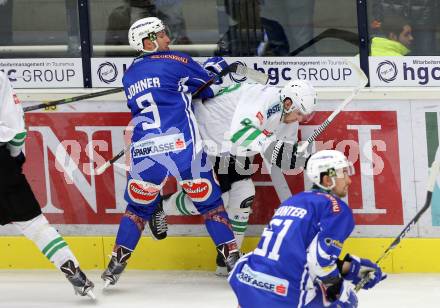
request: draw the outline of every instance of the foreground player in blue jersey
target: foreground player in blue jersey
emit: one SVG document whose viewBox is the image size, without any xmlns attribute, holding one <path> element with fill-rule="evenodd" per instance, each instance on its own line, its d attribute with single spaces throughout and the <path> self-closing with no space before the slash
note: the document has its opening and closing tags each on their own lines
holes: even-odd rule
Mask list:
<svg viewBox="0 0 440 308">
<path fill-rule="evenodd" d="M 165 31 L 165 27 L 161 20 L 155 17 L 149 17 L 138 20 L 130 27 L 128 35 L 131 47 L 144 54 L 135 59 L 122 78 L 128 106 L 131 110 L 133 133 L 131 143 L 131 169 L 128 176 L 125 197 L 128 204 L 126 211 L 121 220 L 111 261 L 102 276 L 107 285 L 116 283 L 139 239 L 146 223 L 154 213 L 161 209 L 161 200 L 160 191 L 168 175 L 174 176 L 204 217 L 206 227 L 217 248 L 221 252 L 230 270 L 239 258 L 239 254 L 230 223 L 221 198 L 220 186 L 214 181 L 212 168 L 202 148 L 202 142 L 192 108 L 192 94 L 212 77 L 206 70 L 186 54 L 169 50 L 170 39 Z M 161 225 L 155 225 L 153 221 L 150 225 L 154 235 L 166 236 L 166 232 Z M 212 87 L 208 87 L 197 96 L 203 99 L 211 97 L 215 94 Z"/>
<path fill-rule="evenodd" d="M 357 307 L 357 298 L 352 286 L 359 282 L 368 273 L 370 280 L 363 288 L 370 289 L 386 277 L 378 266 L 369 260 L 347 254 L 343 260 L 338 259 L 344 242 L 353 231 L 354 221 L 351 209 L 341 198 L 346 197 L 348 188 L 351 183 L 350 177 L 353 173 L 353 167 L 342 153 L 334 150 L 324 150 L 313 154 L 307 164 L 307 174 L 314 185 L 311 191 L 306 191 L 293 196 L 282 203 L 266 228 L 256 249 L 239 260 L 229 277 L 229 281 L 238 299 L 239 305 L 243 308 L 260 308 L 305 307 L 309 308 L 328 307 L 348 308 Z"/>
</svg>

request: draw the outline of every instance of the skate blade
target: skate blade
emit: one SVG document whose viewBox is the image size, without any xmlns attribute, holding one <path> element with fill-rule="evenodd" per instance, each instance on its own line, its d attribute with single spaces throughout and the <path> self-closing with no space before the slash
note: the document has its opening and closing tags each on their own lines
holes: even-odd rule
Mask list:
<svg viewBox="0 0 440 308">
<path fill-rule="evenodd" d="M 104 290 L 108 288 L 111 284 L 111 281 L 109 280 L 105 280 L 104 283 L 104 287 L 103 288 Z"/>
<path fill-rule="evenodd" d="M 91 290 L 87 292 L 87 296 L 91 298 L 92 300 L 96 300 L 96 297 L 92 291 L 93 290 Z"/>
<path fill-rule="evenodd" d="M 229 274 L 226 267 L 217 266 L 215 273 L 216 276 L 221 277 L 228 277 L 229 275 Z"/>
</svg>

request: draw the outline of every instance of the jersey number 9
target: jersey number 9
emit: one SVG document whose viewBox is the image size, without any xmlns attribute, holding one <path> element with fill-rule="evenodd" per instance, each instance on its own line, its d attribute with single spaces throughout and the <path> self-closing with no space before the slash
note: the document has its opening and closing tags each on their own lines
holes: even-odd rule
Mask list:
<svg viewBox="0 0 440 308">
<path fill-rule="evenodd" d="M 148 119 L 147 121 L 142 122 L 142 126 L 143 130 L 146 130 L 158 128 L 161 126 L 161 122 L 159 113 L 156 102 L 155 102 L 151 93 L 147 93 L 137 98 L 136 99 L 137 106 L 141 109 L 142 109 L 141 114 L 152 112 L 152 120 Z M 149 106 L 144 106 L 145 102 L 149 104 Z"/>
</svg>

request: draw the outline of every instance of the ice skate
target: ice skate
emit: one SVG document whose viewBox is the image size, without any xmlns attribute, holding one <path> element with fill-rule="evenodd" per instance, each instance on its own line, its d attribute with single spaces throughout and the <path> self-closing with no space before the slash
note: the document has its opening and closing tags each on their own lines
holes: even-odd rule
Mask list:
<svg viewBox="0 0 440 308">
<path fill-rule="evenodd" d="M 88 296 L 92 299 L 96 299 L 96 298 L 93 292 L 94 284 L 86 276 L 79 267 L 75 267 L 73 261 L 69 260 L 61 266 L 60 270 L 66 275 L 66 277 L 73 286 L 75 294 L 82 296 Z"/>
<path fill-rule="evenodd" d="M 216 275 L 220 277 L 226 277 L 228 276 L 228 272 L 224 259 L 223 255 L 218 252 L 217 250 L 216 263 L 216 268 L 215 275 Z"/>
<path fill-rule="evenodd" d="M 157 240 L 161 240 L 166 238 L 168 229 L 167 218 L 165 213 L 163 209 L 163 205 L 162 202 L 160 202 L 149 220 L 149 226 L 153 237 Z"/>
<path fill-rule="evenodd" d="M 222 244 L 216 247 L 218 252 L 223 258 L 228 273 L 232 270 L 235 264 L 238 260 L 240 257 L 240 253 L 238 249 L 237 250 L 237 245 L 234 240 L 233 242 Z"/>
<path fill-rule="evenodd" d="M 102 274 L 101 277 L 104 281 L 104 289 L 111 285 L 115 285 L 126 266 L 128 258 L 131 256 L 131 251 L 123 247 L 119 247 L 116 252 L 116 255 L 112 256 L 107 268 Z"/>
</svg>

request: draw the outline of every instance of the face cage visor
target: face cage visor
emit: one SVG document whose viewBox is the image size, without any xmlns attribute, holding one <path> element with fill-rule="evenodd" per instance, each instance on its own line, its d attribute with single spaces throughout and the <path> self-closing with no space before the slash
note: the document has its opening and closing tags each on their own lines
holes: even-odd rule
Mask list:
<svg viewBox="0 0 440 308">
<path fill-rule="evenodd" d="M 332 181 L 332 185 L 328 187 L 326 187 L 321 184 L 315 183 L 317 186 L 327 191 L 329 191 L 333 189 L 336 185 L 335 177 L 336 178 L 344 179 L 346 175 L 348 176 L 352 176 L 355 174 L 355 170 L 353 164 L 350 162 L 348 162 L 348 166 L 341 168 L 328 170 L 328 176 L 330 176 Z"/>
<path fill-rule="evenodd" d="M 331 171 L 333 172 L 333 175 L 330 174 L 331 172 L 330 173 L 329 171 L 329 176 L 339 178 L 345 178 L 345 175 L 350 176 L 356 175 L 355 174 L 355 170 L 353 164 L 350 162 L 348 162 L 348 166 Z"/>
<path fill-rule="evenodd" d="M 315 114 L 315 111 L 312 112 L 308 114 L 304 114 L 295 104 L 291 98 L 288 98 L 292 101 L 292 105 L 288 108 L 285 108 L 284 101 L 282 102 L 283 108 L 283 114 L 288 114 L 292 112 L 296 111 L 303 117 L 300 123 L 307 123 L 312 120 Z M 317 98 L 315 96 L 314 101 L 314 105 L 316 105 Z"/>
</svg>

